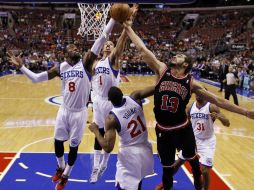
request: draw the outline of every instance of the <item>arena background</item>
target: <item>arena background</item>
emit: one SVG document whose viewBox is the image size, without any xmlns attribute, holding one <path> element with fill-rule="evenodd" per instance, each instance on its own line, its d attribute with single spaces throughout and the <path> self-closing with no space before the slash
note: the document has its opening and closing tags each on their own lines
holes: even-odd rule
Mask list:
<svg viewBox="0 0 254 190">
<path fill-rule="evenodd" d="M 54 185 L 49 178 L 54 172 L 56 165 L 53 146 L 53 132 L 57 110 L 61 103 L 60 86 L 60 80 L 56 79 L 38 84 L 33 84 L 17 70 L 8 63 L 6 51 L 12 51 L 18 54 L 22 53 L 26 66 L 34 72 L 41 72 L 49 69 L 54 65 L 63 61 L 63 52 L 66 45 L 73 43 L 77 45 L 81 52 L 86 51 L 91 47 L 93 40 L 76 35 L 81 21 L 79 9 L 76 2 L 60 1 L 50 2 L 46 1 L 34 2 L 0 1 L 0 128 L 0 190 L 22 190 L 34 188 L 41 189 L 53 189 Z M 134 22 L 133 28 L 160 60 L 166 62 L 178 51 L 186 52 L 196 58 L 192 72 L 193 76 L 212 92 L 224 98 L 224 92 L 219 92 L 219 80 L 220 66 L 223 60 L 228 60 L 235 70 L 240 80 L 237 92 L 240 105 L 249 109 L 253 109 L 253 94 L 250 84 L 253 78 L 254 62 L 254 11 L 253 0 L 198 0 L 170 0 L 158 1 L 149 0 L 145 1 L 121 1 L 129 3 L 135 2 L 140 3 L 140 9 Z M 212 178 L 212 190 L 236 189 L 240 190 L 253 189 L 254 183 L 254 149 L 254 122 L 247 118 L 221 110 L 230 120 L 231 124 L 230 128 L 223 127 L 220 122 L 216 121 L 215 128 L 217 139 L 217 146 Z M 116 155 L 110 157 L 110 166 L 101 180 L 95 185 L 88 184 L 88 180 L 91 170 L 91 159 L 93 147 L 93 135 L 86 128 L 78 160 L 66 189 L 72 190 L 77 189 L 114 189 L 114 179 Z M 122 77 L 121 87 L 126 94 L 153 84 L 155 76 L 142 60 L 139 54 L 132 43 L 128 41 L 124 54 L 121 59 L 122 65 L 121 71 Z M 156 137 L 154 132 L 155 120 L 152 112 L 153 106 L 153 98 L 148 98 L 144 106 L 149 132 L 149 139 L 153 144 L 155 163 L 155 174 L 145 179 L 143 189 L 152 190 L 160 182 L 161 172 L 159 160 L 156 154 Z M 192 178 L 187 165 L 176 174 L 174 189 L 193 190 Z M 115 43 L 120 34 L 122 27 L 119 23 L 114 29 L 110 37 Z M 92 110 L 89 108 L 89 121 L 92 122 Z M 118 148 L 116 145 L 113 152 L 117 153 Z M 86 2 L 105 2 L 103 1 L 81 1 Z"/>
</svg>

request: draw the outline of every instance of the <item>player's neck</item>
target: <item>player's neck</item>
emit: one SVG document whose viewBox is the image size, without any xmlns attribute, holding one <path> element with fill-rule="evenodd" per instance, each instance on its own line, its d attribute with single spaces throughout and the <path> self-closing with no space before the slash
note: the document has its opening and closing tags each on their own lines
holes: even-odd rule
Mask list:
<svg viewBox="0 0 254 190">
<path fill-rule="evenodd" d="M 102 59 L 104 60 L 105 59 L 109 56 L 110 56 L 110 52 L 104 52 L 103 55 Z"/>
<path fill-rule="evenodd" d="M 207 102 L 206 101 L 200 102 L 196 101 L 196 107 L 199 109 L 205 106 Z"/>
<path fill-rule="evenodd" d="M 172 75 L 174 75 L 176 77 L 184 77 L 186 75 L 185 70 L 186 69 L 175 67 L 174 66 L 171 70 Z"/>
<path fill-rule="evenodd" d="M 76 64 L 78 62 L 75 60 L 73 60 L 69 58 L 67 58 L 67 60 L 68 64 L 72 66 Z"/>
</svg>

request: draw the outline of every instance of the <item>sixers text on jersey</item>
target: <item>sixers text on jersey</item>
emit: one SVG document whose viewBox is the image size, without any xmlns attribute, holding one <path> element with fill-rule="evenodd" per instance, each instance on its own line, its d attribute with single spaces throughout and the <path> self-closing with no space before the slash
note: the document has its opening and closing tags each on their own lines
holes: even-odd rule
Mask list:
<svg viewBox="0 0 254 190">
<path fill-rule="evenodd" d="M 97 67 L 95 70 L 95 74 L 104 73 L 105 74 L 109 74 L 110 70 L 109 68 L 103 67 Z"/>
<path fill-rule="evenodd" d="M 73 70 L 69 71 L 60 73 L 60 79 L 63 80 L 68 78 L 72 78 L 76 77 L 83 78 L 84 74 L 83 71 L 76 70 Z"/>
<path fill-rule="evenodd" d="M 200 113 L 194 113 L 192 114 L 191 115 L 191 119 L 204 119 L 208 120 L 209 119 L 209 115 L 208 114 Z"/>
</svg>

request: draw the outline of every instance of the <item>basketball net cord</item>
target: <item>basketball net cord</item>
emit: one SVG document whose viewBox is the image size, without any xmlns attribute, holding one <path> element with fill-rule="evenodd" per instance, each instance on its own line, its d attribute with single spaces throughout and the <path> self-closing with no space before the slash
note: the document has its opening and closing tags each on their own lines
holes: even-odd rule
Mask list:
<svg viewBox="0 0 254 190">
<path fill-rule="evenodd" d="M 106 22 L 109 10 L 110 10 L 111 4 L 92 4 L 82 3 L 78 3 L 78 6 L 81 13 L 81 22 L 79 30 L 77 34 L 82 36 L 83 37 L 87 37 L 88 42 L 89 41 L 93 41 L 97 39 L 101 34 L 106 24 Z"/>
</svg>

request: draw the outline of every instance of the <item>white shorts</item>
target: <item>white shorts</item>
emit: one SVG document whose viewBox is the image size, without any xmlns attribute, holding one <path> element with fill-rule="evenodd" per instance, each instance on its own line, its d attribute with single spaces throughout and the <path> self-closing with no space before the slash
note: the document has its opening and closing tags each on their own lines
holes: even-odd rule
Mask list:
<svg viewBox="0 0 254 190">
<path fill-rule="evenodd" d="M 118 153 L 118 159 L 116 167 L 117 167 L 116 175 L 115 180 L 116 178 L 116 185 L 119 184 L 121 189 L 130 190 L 137 190 L 140 182 L 146 175 L 149 175 L 154 173 L 154 162 L 152 150 L 152 147 L 150 143 L 145 143 L 147 144 L 141 144 L 122 148 L 121 147 Z"/>
<path fill-rule="evenodd" d="M 208 139 L 200 139 L 196 138 L 197 152 L 198 153 L 200 157 L 199 162 L 203 165 L 210 167 L 214 166 L 213 165 L 214 156 L 215 152 L 216 144 L 216 137 L 215 135 Z"/>
<path fill-rule="evenodd" d="M 87 110 L 86 108 L 80 111 L 75 112 L 73 111 L 67 110 L 65 107 L 61 106 L 57 114 L 55 130 L 55 134 L 54 135 L 55 139 L 62 141 L 70 140 L 70 146 L 72 147 L 76 147 L 80 144 L 86 124 L 87 118 Z"/>
<path fill-rule="evenodd" d="M 107 116 L 108 116 L 110 111 L 111 111 L 113 107 L 112 103 L 104 98 L 104 99 L 97 97 L 93 100 L 93 122 L 95 122 L 99 127 L 100 128 L 105 128 L 105 120 Z"/>
</svg>

